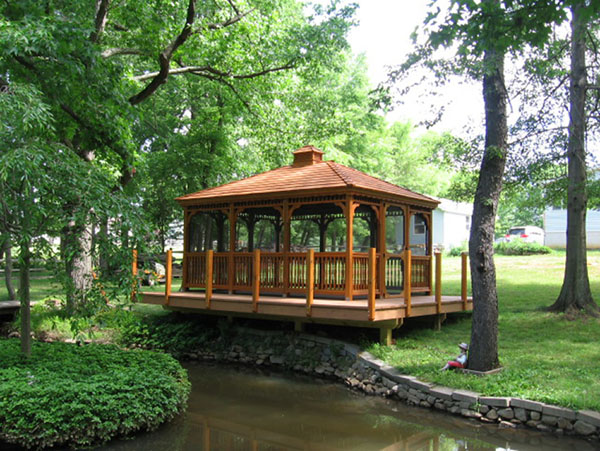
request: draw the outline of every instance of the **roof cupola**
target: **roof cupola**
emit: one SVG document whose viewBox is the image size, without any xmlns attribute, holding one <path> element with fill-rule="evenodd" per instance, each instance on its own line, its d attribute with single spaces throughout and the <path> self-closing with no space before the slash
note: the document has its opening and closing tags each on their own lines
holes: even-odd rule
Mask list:
<svg viewBox="0 0 600 451">
<path fill-rule="evenodd" d="M 307 145 L 293 152 L 294 158 L 293 167 L 300 167 L 307 166 L 323 162 L 323 151 L 313 146 Z"/>
</svg>

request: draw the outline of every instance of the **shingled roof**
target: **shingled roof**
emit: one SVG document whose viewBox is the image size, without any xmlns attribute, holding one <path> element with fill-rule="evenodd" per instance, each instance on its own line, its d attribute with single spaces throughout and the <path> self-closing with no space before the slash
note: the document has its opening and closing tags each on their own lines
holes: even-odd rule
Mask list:
<svg viewBox="0 0 600 451">
<path fill-rule="evenodd" d="M 210 202 L 219 202 L 246 199 L 284 198 L 297 195 L 356 193 L 423 205 L 428 207 L 435 208 L 439 202 L 429 197 L 371 176 L 333 161 L 323 161 L 322 156 L 324 152 L 312 146 L 305 146 L 295 151 L 293 164 L 255 175 L 247 178 L 179 197 L 175 199 L 182 205 L 204 204 Z"/>
</svg>

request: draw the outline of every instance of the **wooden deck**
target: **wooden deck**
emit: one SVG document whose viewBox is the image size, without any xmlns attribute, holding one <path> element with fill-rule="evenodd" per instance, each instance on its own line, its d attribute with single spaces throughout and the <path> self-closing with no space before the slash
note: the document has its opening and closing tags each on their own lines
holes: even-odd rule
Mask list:
<svg viewBox="0 0 600 451">
<path fill-rule="evenodd" d="M 164 293 L 150 292 L 142 292 L 142 303 L 162 305 L 167 309 L 189 311 L 227 316 L 292 321 L 299 327 L 305 323 L 338 324 L 350 326 L 380 328 L 382 341 L 389 342 L 391 338 L 391 330 L 402 325 L 405 318 L 431 316 L 436 320 L 447 314 L 472 309 L 472 299 L 468 297 L 465 303 L 460 296 L 442 296 L 440 305 L 436 301 L 435 296 L 416 295 L 411 297 L 409 313 L 404 298 L 391 298 L 377 299 L 375 303 L 373 319 L 369 320 L 370 307 L 367 299 L 347 301 L 315 298 L 309 307 L 305 298 L 273 296 L 261 294 L 255 304 L 251 294 L 230 294 L 213 292 L 208 304 L 204 292 L 172 292 L 167 298 Z"/>
</svg>

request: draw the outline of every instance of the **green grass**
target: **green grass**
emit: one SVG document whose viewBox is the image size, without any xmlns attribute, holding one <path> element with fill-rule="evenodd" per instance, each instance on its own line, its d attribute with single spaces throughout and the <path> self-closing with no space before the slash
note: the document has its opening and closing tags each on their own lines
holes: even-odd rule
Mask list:
<svg viewBox="0 0 600 451">
<path fill-rule="evenodd" d="M 30 282 L 30 296 L 32 301 L 39 301 L 49 297 L 62 297 L 62 289 L 60 285 L 53 280 L 51 271 L 44 270 L 39 272 L 32 272 Z M 0 279 L 0 302 L 8 300 L 8 292 L 5 283 L 4 273 L 2 273 Z M 14 289 L 18 292 L 19 284 L 19 277 L 18 272 L 13 274 L 12 280 Z"/>
<path fill-rule="evenodd" d="M 549 255 L 537 256 L 496 256 L 499 303 L 499 355 L 504 371 L 484 378 L 439 370 L 444 363 L 458 354 L 457 343 L 470 340 L 471 316 L 461 314 L 448 320 L 438 333 L 430 329 L 412 328 L 400 329 L 395 346 L 385 347 L 376 344 L 368 345 L 371 352 L 402 371 L 442 385 L 471 389 L 487 395 L 521 397 L 570 407 L 600 410 L 600 319 L 586 318 L 569 319 L 564 316 L 545 312 L 543 308 L 552 304 L 558 295 L 562 284 L 565 256 L 564 252 L 556 252 Z M 460 258 L 444 257 L 443 294 L 458 294 L 460 290 Z M 589 276 L 596 301 L 600 300 L 600 252 L 589 252 L 588 257 Z"/>
</svg>

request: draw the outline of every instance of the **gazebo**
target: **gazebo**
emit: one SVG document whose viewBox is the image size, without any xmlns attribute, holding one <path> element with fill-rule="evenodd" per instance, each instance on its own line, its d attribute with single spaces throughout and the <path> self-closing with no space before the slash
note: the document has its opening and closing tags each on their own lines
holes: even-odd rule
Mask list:
<svg viewBox="0 0 600 451">
<path fill-rule="evenodd" d="M 323 305 L 323 319 L 366 322 L 397 320 L 418 311 L 417 304 L 433 304 L 436 316 L 454 309 L 443 309 L 442 304 L 461 304 L 460 310 L 468 309 L 465 280 L 462 296 L 442 301 L 441 292 L 433 296 L 432 212 L 439 203 L 434 199 L 371 176 L 333 161 L 324 160 L 322 151 L 310 145 L 295 150 L 293 164 L 177 198 L 184 211 L 184 240 L 182 292 L 165 295 L 164 304 L 170 307 L 214 309 L 219 301 L 221 311 L 270 315 L 268 305 L 280 307 L 271 311 L 277 316 L 295 317 L 294 305 L 305 307 L 304 316 L 314 320 L 316 311 Z M 146 292 L 144 302 L 158 303 L 155 295 Z M 238 304 L 244 300 L 250 304 L 242 308 Z M 431 314 L 431 309 L 424 309 L 422 314 Z"/>
</svg>

